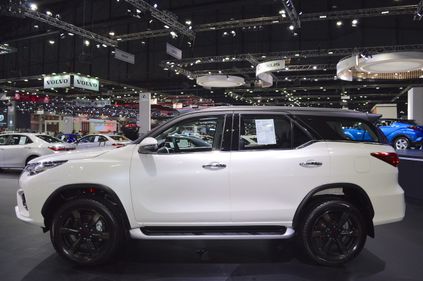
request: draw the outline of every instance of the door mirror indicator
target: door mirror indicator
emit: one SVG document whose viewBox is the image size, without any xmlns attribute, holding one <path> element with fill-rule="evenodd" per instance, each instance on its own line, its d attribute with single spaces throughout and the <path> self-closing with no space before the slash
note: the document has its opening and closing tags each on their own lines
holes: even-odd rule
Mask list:
<svg viewBox="0 0 423 281">
<path fill-rule="evenodd" d="M 151 154 L 157 152 L 158 148 L 158 143 L 156 139 L 151 137 L 147 137 L 141 141 L 138 151 L 141 154 Z"/>
</svg>

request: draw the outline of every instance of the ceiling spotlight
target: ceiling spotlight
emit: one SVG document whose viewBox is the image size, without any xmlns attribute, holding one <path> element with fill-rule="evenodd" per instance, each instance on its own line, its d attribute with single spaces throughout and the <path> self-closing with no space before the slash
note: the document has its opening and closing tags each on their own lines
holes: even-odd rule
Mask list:
<svg viewBox="0 0 423 281">
<path fill-rule="evenodd" d="M 51 45 L 54 45 L 55 43 L 55 41 L 54 40 L 50 40 L 47 42 Z"/>
<path fill-rule="evenodd" d="M 191 25 L 192 24 L 191 20 L 186 20 L 185 23 L 187 25 Z"/>
<path fill-rule="evenodd" d="M 173 38 L 174 38 L 178 37 L 177 33 L 173 31 L 171 31 L 170 34 L 172 37 Z"/>
<path fill-rule="evenodd" d="M 115 36 L 115 32 L 111 31 L 109 33 L 110 36 Z"/>
<path fill-rule="evenodd" d="M 159 7 L 158 6 L 156 3 L 152 6 L 155 8 Z"/>
<path fill-rule="evenodd" d="M 341 21 L 337 21 L 336 24 L 338 27 L 342 26 L 343 24 L 343 22 Z"/>
<path fill-rule="evenodd" d="M 169 29 L 170 27 L 168 25 L 164 25 L 164 28 Z"/>
<path fill-rule="evenodd" d="M 292 25 L 290 25 L 289 28 L 289 30 L 292 30 L 290 31 L 294 30 L 294 26 Z"/>
<path fill-rule="evenodd" d="M 49 16 L 50 16 L 54 15 L 49 11 L 48 11 L 45 13 Z"/>
<path fill-rule="evenodd" d="M 358 24 L 358 20 L 357 19 L 353 19 L 352 22 L 352 26 L 354 27 Z"/>
<path fill-rule="evenodd" d="M 32 11 L 34 11 L 38 10 L 38 6 L 34 3 L 30 3 L 30 5 L 29 6 Z"/>
<path fill-rule="evenodd" d="M 90 47 L 90 41 L 88 40 L 84 40 L 84 45 L 88 47 L 89 45 Z"/>
<path fill-rule="evenodd" d="M 74 36 L 74 34 L 70 32 L 67 34 L 70 36 Z"/>
</svg>

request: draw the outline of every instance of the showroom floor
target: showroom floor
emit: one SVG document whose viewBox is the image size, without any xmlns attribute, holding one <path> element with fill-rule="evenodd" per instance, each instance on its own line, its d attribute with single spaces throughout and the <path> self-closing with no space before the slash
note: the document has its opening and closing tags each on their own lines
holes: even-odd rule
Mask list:
<svg viewBox="0 0 423 281">
<path fill-rule="evenodd" d="M 40 228 L 18 221 L 14 216 L 15 194 L 19 172 L 15 171 L 2 171 L 0 175 L 0 220 L 2 224 L 0 232 L 0 279 L 5 281 L 24 280 L 79 280 L 101 281 L 122 280 L 170 280 L 174 281 L 215 280 L 288 280 L 292 281 L 301 280 L 362 280 L 405 281 L 422 280 L 423 272 L 423 205 L 408 204 L 405 222 L 376 227 L 376 239 L 369 239 L 365 248 L 359 257 L 344 267 L 336 268 L 326 268 L 304 263 L 289 241 L 261 241 L 257 240 L 247 241 L 130 241 L 125 253 L 113 264 L 92 268 L 81 268 L 70 264 L 56 255 L 50 243 L 48 233 L 43 234 Z"/>
</svg>

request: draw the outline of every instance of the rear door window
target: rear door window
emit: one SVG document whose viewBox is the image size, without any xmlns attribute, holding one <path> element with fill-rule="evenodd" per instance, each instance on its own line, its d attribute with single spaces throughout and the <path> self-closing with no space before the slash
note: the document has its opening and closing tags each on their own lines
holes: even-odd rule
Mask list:
<svg viewBox="0 0 423 281">
<path fill-rule="evenodd" d="M 38 135 L 36 136 L 46 142 L 51 143 L 62 143 L 62 141 L 56 138 L 46 135 Z"/>
<path fill-rule="evenodd" d="M 33 142 L 27 136 L 21 135 L 10 135 L 10 136 L 7 143 L 9 145 L 23 145 L 28 144 Z"/>
<path fill-rule="evenodd" d="M 289 149 L 292 147 L 291 140 L 291 124 L 290 120 L 283 116 L 279 115 L 242 115 L 240 122 L 240 131 L 239 148 L 240 150 L 263 149 Z"/>
</svg>

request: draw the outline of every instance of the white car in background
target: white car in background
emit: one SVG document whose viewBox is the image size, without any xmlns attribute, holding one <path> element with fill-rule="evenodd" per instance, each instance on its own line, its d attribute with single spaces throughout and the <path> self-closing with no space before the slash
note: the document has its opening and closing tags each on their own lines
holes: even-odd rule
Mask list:
<svg viewBox="0 0 423 281">
<path fill-rule="evenodd" d="M 21 133 L 9 133 L 7 134 L 0 134 L 0 168 L 24 168 L 28 162 L 40 156 L 51 154 L 64 151 L 75 150 L 75 145 L 65 143 L 53 137 L 43 134 Z"/>
<path fill-rule="evenodd" d="M 93 135 L 88 135 L 81 138 L 75 143 L 77 147 L 77 149 L 94 148 L 101 147 L 109 147 L 107 148 L 116 147 L 120 147 L 125 146 L 125 145 L 130 143 L 132 141 L 121 135 L 113 135 L 95 134 L 91 134 Z"/>
</svg>

